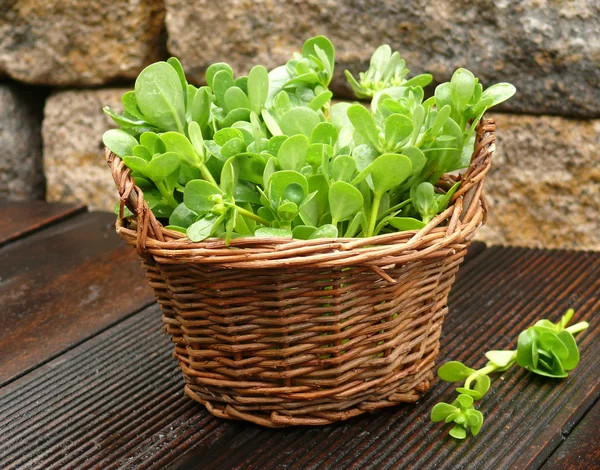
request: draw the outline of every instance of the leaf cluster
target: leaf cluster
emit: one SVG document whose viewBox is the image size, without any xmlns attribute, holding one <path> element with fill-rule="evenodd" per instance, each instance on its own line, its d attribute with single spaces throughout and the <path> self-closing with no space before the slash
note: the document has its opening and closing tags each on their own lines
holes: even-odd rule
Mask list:
<svg viewBox="0 0 600 470">
<path fill-rule="evenodd" d="M 426 74 L 410 78 L 404 61 L 387 46 L 380 46 L 373 55 L 370 69 L 360 76 L 360 83 L 347 75 L 358 97 L 372 97 L 370 110 L 358 102 L 331 104 L 330 84 L 335 66 L 335 50 L 329 39 L 319 36 L 307 40 L 289 62 L 270 71 L 258 64 L 245 76 L 236 77 L 228 63 L 215 63 L 206 70 L 206 85 L 198 88 L 188 83 L 181 63 L 175 58 L 150 65 L 139 74 L 134 89 L 123 96 L 123 114 L 104 108 L 120 128 L 104 133 L 104 144 L 125 161 L 155 216 L 168 222 L 168 227 L 185 233 L 193 241 L 217 237 L 277 236 L 300 238 L 366 237 L 403 230 L 418 230 L 446 208 L 459 184 L 444 192 L 435 186 L 443 174 L 467 167 L 473 150 L 475 126 L 487 109 L 513 96 L 514 86 L 500 83 L 485 90 L 471 72 L 459 68 L 448 82 L 436 87 L 435 95 L 425 100 L 424 88 L 432 79 Z"/>
<path fill-rule="evenodd" d="M 458 439 L 464 439 L 469 429 L 473 435 L 479 434 L 483 421 L 483 416 L 472 404 L 481 399 L 490 390 L 491 380 L 488 374 L 505 371 L 516 364 L 536 374 L 553 378 L 563 378 L 568 376 L 568 372 L 576 367 L 580 358 L 579 351 L 573 335 L 589 327 L 586 321 L 567 327 L 574 314 L 574 310 L 570 308 L 557 324 L 545 319 L 539 321 L 519 335 L 517 350 L 488 351 L 485 355 L 488 361 L 484 367 L 478 370 L 473 369 L 457 361 L 451 361 L 444 364 L 438 369 L 438 376 L 443 380 L 449 382 L 464 382 L 464 386 L 456 389 L 459 394 L 457 399 L 451 404 L 442 402 L 435 405 L 431 413 L 431 421 L 436 422 L 444 421 L 448 423 L 453 422 L 454 426 L 450 431 L 450 435 Z"/>
</svg>

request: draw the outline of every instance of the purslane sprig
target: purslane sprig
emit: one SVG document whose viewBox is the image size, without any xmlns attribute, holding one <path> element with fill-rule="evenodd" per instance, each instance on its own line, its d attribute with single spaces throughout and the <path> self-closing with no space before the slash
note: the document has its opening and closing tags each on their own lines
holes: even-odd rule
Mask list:
<svg viewBox="0 0 600 470">
<path fill-rule="evenodd" d="M 488 391 L 491 384 L 490 374 L 507 370 L 516 363 L 527 370 L 540 375 L 553 378 L 563 378 L 579 364 L 580 356 L 574 335 L 588 328 L 589 323 L 583 322 L 567 327 L 574 314 L 574 310 L 570 308 L 557 324 L 545 319 L 539 321 L 518 336 L 517 350 L 488 351 L 485 355 L 489 362 L 482 368 L 475 370 L 457 361 L 451 361 L 444 364 L 438 369 L 438 375 L 442 380 L 450 382 L 464 382 L 463 386 L 456 389 L 459 394 L 456 400 L 451 404 L 442 402 L 435 405 L 431 413 L 431 421 L 438 422 L 455 423 L 449 434 L 458 439 L 464 439 L 469 429 L 473 435 L 479 434 L 483 421 L 483 414 L 474 408 L 474 402 L 481 400 Z"/>
<path fill-rule="evenodd" d="M 435 187 L 441 175 L 467 167 L 473 151 L 475 127 L 487 109 L 511 97 L 516 91 L 511 84 L 496 84 L 485 90 L 471 72 L 459 68 L 448 82 L 437 87 L 434 96 L 425 100 L 424 88 L 433 78 L 427 74 L 411 77 L 404 61 L 388 46 L 380 46 L 372 56 L 370 69 L 360 76 L 360 84 L 347 75 L 358 97 L 372 97 L 370 110 L 361 104 L 339 103 L 331 105 L 332 92 L 328 89 L 335 67 L 335 49 L 327 38 L 319 36 L 307 40 L 290 61 L 270 71 L 258 64 L 245 76 L 236 77 L 228 63 L 216 63 L 206 69 L 206 86 L 197 87 L 188 83 L 181 63 L 175 58 L 147 66 L 136 80 L 134 90 L 123 95 L 123 114 L 104 109 L 120 128 L 107 131 L 102 139 L 107 147 L 122 158 L 152 211 L 168 228 L 185 233 L 191 241 L 221 237 L 276 236 L 302 239 L 344 237 L 367 237 L 403 230 L 419 230 L 447 207 L 459 184 L 446 191 Z"/>
</svg>

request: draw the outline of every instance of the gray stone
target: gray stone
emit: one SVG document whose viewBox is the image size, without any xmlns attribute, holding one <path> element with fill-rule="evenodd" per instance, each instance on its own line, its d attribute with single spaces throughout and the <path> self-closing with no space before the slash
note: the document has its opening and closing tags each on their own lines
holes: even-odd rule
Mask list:
<svg viewBox="0 0 600 470">
<path fill-rule="evenodd" d="M 512 82 L 520 91 L 504 108 L 511 111 L 589 117 L 600 117 L 600 3 L 596 0 L 575 0 L 567 2 L 554 2 L 531 0 L 486 0 L 482 1 L 442 0 L 436 2 L 385 0 L 375 2 L 367 0 L 307 0 L 299 2 L 280 0 L 260 0 L 249 2 L 222 0 L 217 4 L 208 1 L 166 0 L 167 10 L 168 51 L 179 57 L 196 82 L 203 81 L 203 72 L 212 62 L 223 61 L 231 63 L 237 73 L 247 73 L 252 66 L 259 63 L 272 67 L 283 63 L 290 58 L 292 52 L 300 50 L 303 41 L 312 35 L 325 34 L 333 41 L 337 51 L 337 74 L 332 87 L 340 97 L 350 97 L 350 89 L 343 78 L 343 70 L 347 68 L 354 72 L 365 70 L 372 51 L 380 44 L 387 43 L 400 52 L 414 72 L 430 71 L 439 82 L 448 80 L 455 69 L 461 66 L 470 69 L 487 85 L 502 81 Z"/>
<path fill-rule="evenodd" d="M 55 85 L 97 85 L 119 78 L 135 78 L 144 66 L 162 57 L 164 53 L 164 4 L 162 0 L 116 0 L 109 2 L 93 0 L 17 0 L 0 2 L 0 71 L 20 81 L 36 84 Z"/>
<path fill-rule="evenodd" d="M 477 238 L 492 243 L 555 248 L 600 249 L 600 120 L 585 121 L 545 116 L 525 116 L 494 114 L 497 124 L 497 150 L 493 158 L 492 167 L 486 178 L 485 190 L 490 206 L 488 223 L 478 233 Z"/>
<path fill-rule="evenodd" d="M 128 89 L 103 89 L 95 90 L 62 91 L 51 95 L 46 102 L 43 125 L 44 153 L 44 166 L 47 183 L 47 201 L 76 202 L 88 204 L 91 209 L 111 210 L 118 197 L 116 189 L 104 157 L 103 133 L 110 128 L 116 127 L 110 118 L 103 113 L 102 108 L 108 106 L 122 113 L 121 96 Z"/>
<path fill-rule="evenodd" d="M 42 170 L 41 139 L 40 129 L 41 123 L 41 108 L 39 97 L 34 90 L 12 84 L 0 84 L 0 199 L 23 200 L 42 199 L 44 194 L 44 182 Z"/>
</svg>

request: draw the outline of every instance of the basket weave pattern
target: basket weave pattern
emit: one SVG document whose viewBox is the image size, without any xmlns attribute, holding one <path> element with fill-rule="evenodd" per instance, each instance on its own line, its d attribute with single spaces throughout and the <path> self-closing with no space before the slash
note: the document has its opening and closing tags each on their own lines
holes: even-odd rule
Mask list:
<svg viewBox="0 0 600 470">
<path fill-rule="evenodd" d="M 489 118 L 480 122 L 472 161 L 450 206 L 421 230 L 388 234 L 366 239 L 322 239 L 306 241 L 272 238 L 244 238 L 231 240 L 229 248 L 218 238 L 194 244 L 181 233 L 165 229 L 155 218 L 120 158 L 107 150 L 107 159 L 123 203 L 116 230 L 127 243 L 136 247 L 163 312 L 165 330 L 175 343 L 174 356 L 178 359 L 186 381 L 185 392 L 216 416 L 251 421 L 265 426 L 324 425 L 376 409 L 417 400 L 430 384 L 449 292 L 470 240 L 488 212 L 481 191 L 495 145 L 495 123 Z M 123 219 L 123 204 L 136 214 L 136 220 Z M 446 190 L 455 179 L 448 177 L 437 186 Z"/>
</svg>

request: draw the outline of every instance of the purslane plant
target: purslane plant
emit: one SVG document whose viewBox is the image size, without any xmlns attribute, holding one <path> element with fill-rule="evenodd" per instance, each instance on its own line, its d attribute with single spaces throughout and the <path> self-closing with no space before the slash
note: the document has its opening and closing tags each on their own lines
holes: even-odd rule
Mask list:
<svg viewBox="0 0 600 470">
<path fill-rule="evenodd" d="M 450 82 L 439 85 L 427 100 L 423 88 L 433 80 L 428 73 L 410 78 L 404 61 L 386 45 L 374 52 L 369 70 L 356 80 L 346 73 L 358 98 L 371 97 L 370 110 L 361 104 L 339 103 L 331 105 L 332 92 L 328 90 L 335 66 L 335 49 L 327 38 L 320 36 L 307 40 L 300 51 L 286 64 L 269 71 L 259 64 L 245 76 L 236 77 L 228 63 L 215 63 L 206 70 L 206 86 L 197 87 L 188 83 L 180 62 L 175 58 L 150 65 L 139 74 L 134 89 L 123 96 L 123 114 L 104 108 L 120 128 L 107 131 L 102 139 L 107 147 L 124 160 L 154 214 L 172 229 L 185 233 L 193 241 L 216 237 L 276 236 L 304 239 L 331 237 L 368 237 L 389 232 L 420 229 L 447 207 L 458 185 L 445 192 L 434 186 L 443 174 L 467 167 L 473 150 L 475 127 L 487 109 L 510 98 L 515 92 L 513 85 L 501 83 L 484 90 L 478 79 L 465 69 L 457 69 Z"/>
<path fill-rule="evenodd" d="M 588 328 L 589 323 L 583 322 L 567 327 L 574 314 L 574 310 L 570 308 L 557 324 L 545 319 L 539 321 L 518 336 L 517 350 L 488 351 L 485 355 L 489 362 L 482 368 L 475 370 L 457 361 L 451 361 L 444 364 L 438 369 L 438 375 L 442 380 L 450 382 L 464 382 L 463 386 L 456 389 L 459 395 L 451 404 L 442 402 L 435 405 L 431 413 L 431 420 L 435 422 L 443 421 L 454 424 L 449 433 L 453 438 L 464 439 L 469 429 L 474 436 L 478 434 L 483 423 L 483 414 L 474 407 L 474 402 L 481 400 L 490 388 L 491 382 L 489 374 L 506 371 L 516 363 L 530 372 L 550 378 L 563 378 L 579 364 L 580 356 L 574 335 Z"/>
</svg>

